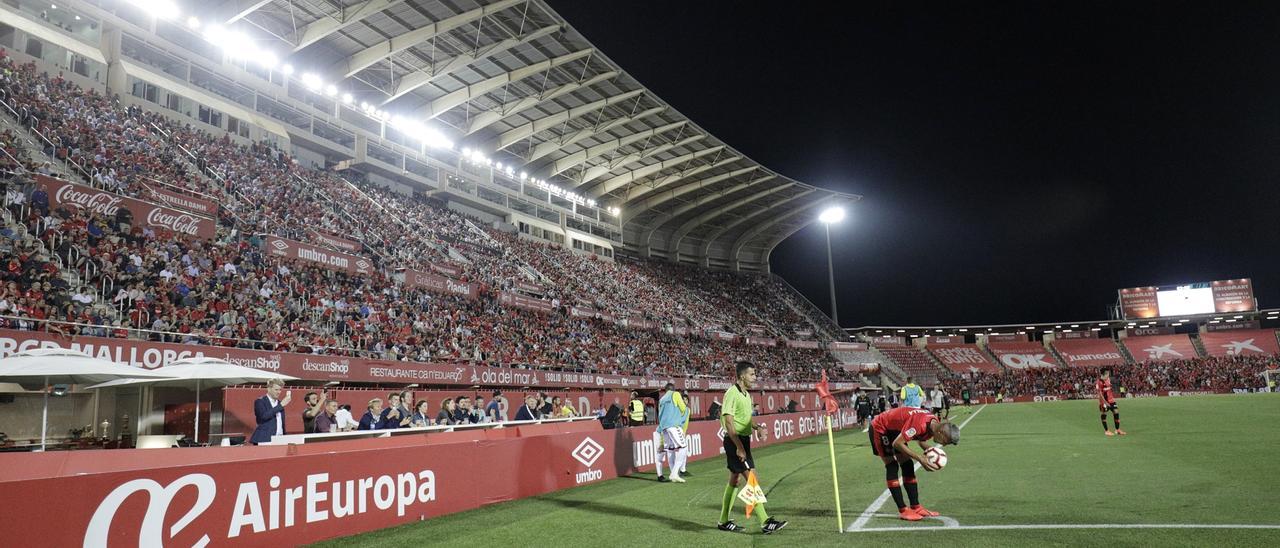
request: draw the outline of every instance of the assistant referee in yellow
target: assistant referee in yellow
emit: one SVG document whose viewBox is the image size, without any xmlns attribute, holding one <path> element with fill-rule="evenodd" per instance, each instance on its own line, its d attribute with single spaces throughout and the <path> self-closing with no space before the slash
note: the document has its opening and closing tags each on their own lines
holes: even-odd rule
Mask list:
<svg viewBox="0 0 1280 548">
<path fill-rule="evenodd" d="M 722 398 L 723 404 L 721 419 L 725 434 L 723 442 L 729 473 L 728 482 L 723 495 L 721 513 L 718 526 L 719 530 L 735 532 L 744 529 L 729 518 L 734 499 L 738 496 L 739 479 L 746 482 L 749 471 L 755 468 L 750 448 L 751 436 L 754 430 L 764 428 L 764 424 L 752 424 L 752 402 L 749 391 L 756 381 L 755 367 L 751 362 L 741 361 L 736 364 L 736 383 L 727 390 Z M 757 504 L 755 508 L 763 534 L 770 534 L 785 527 L 787 523 L 768 516 L 763 504 Z"/>
</svg>

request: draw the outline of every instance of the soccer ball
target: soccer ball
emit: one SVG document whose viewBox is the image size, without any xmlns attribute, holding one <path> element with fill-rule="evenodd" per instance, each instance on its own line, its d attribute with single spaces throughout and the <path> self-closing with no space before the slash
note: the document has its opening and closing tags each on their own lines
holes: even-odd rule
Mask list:
<svg viewBox="0 0 1280 548">
<path fill-rule="evenodd" d="M 945 451 L 940 447 L 934 446 L 926 449 L 924 456 L 929 463 L 935 465 L 940 469 L 946 466 L 948 461 L 948 457 Z"/>
</svg>

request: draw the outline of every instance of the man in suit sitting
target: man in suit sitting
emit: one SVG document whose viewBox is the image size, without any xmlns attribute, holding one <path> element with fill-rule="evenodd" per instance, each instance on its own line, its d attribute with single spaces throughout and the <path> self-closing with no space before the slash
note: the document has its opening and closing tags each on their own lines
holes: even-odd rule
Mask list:
<svg viewBox="0 0 1280 548">
<path fill-rule="evenodd" d="M 268 381 L 266 394 L 254 401 L 254 409 L 257 426 L 251 438 L 251 443 L 255 445 L 268 442 L 276 435 L 283 435 L 285 431 L 285 424 L 284 407 L 291 402 L 291 391 L 285 394 L 283 399 L 279 398 L 284 387 L 282 381 L 276 380 Z"/>
</svg>

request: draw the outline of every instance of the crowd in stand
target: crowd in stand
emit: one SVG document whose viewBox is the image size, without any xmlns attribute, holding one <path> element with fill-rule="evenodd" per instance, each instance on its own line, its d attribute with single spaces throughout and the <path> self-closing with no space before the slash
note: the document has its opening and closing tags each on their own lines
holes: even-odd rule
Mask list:
<svg viewBox="0 0 1280 548">
<path fill-rule="evenodd" d="M 669 329 L 678 325 L 696 333 L 709 325 L 741 333 L 749 325 L 765 325 L 769 336 L 793 337 L 814 327 L 783 284 L 767 276 L 730 273 L 656 262 L 615 262 L 530 240 L 477 223 L 430 200 L 344 179 L 332 172 L 307 168 L 268 143 L 248 143 L 181 125 L 157 114 L 149 113 L 6 58 L 1 60 L 0 97 L 17 111 L 16 123 L 49 138 L 44 154 L 80 165 L 85 182 L 106 190 L 149 200 L 153 184 L 164 184 L 211 197 L 221 205 L 218 236 L 209 242 L 160 234 L 124 216 L 105 217 L 80 209 L 54 208 L 29 176 L 42 168 L 15 145 L 13 132 L 0 133 L 5 154 L 0 169 L 12 177 L 5 204 L 9 214 L 0 243 L 8 251 L 0 281 L 0 327 L 300 352 L 367 356 L 396 360 L 466 360 L 495 365 L 561 368 L 625 374 L 723 376 L 737 359 L 757 361 L 763 379 L 811 380 L 834 363 L 827 351 L 761 346 L 676 335 Z M 313 229 L 357 241 L 378 267 L 372 275 L 352 275 L 263 253 L 260 233 L 310 241 Z M 481 288 L 477 299 L 437 294 L 395 283 L 397 268 L 427 270 L 434 264 L 448 264 Z M 533 285 L 554 306 L 550 315 L 499 306 L 495 292 L 517 287 L 522 281 Z M 597 318 L 573 318 L 567 307 L 580 303 L 622 317 L 644 318 L 658 325 L 652 329 L 628 329 Z M 836 380 L 851 377 L 838 367 L 830 372 Z"/>
<path fill-rule="evenodd" d="M 1113 387 L 1119 390 L 1122 386 L 1127 393 L 1148 393 L 1164 391 L 1221 391 L 1257 388 L 1266 384 L 1260 375 L 1263 371 L 1280 368 L 1280 360 L 1276 356 L 1250 356 L 1212 357 L 1110 366 Z M 1052 396 L 1067 398 L 1093 394 L 1100 368 L 1054 367 L 1048 368 L 1007 369 L 999 373 L 977 373 L 954 377 L 946 384 L 955 398 L 961 388 L 968 387 L 977 395 L 992 396 L 1000 394 L 1007 398 L 1022 396 Z"/>
</svg>

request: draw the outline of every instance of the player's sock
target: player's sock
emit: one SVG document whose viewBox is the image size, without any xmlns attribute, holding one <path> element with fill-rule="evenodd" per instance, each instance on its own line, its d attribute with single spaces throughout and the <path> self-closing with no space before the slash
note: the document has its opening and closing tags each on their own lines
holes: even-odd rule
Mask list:
<svg viewBox="0 0 1280 548">
<path fill-rule="evenodd" d="M 1106 418 L 1106 414 L 1105 412 L 1101 414 L 1101 421 L 1104 428 L 1104 431 L 1108 430 L 1108 427 Z"/>
<path fill-rule="evenodd" d="M 918 486 L 913 462 L 900 463 L 903 475 L 903 481 L 910 505 L 914 507 L 919 505 Z"/>
<path fill-rule="evenodd" d="M 733 502 L 737 495 L 738 488 L 727 484 L 723 495 L 721 512 L 720 523 L 728 522 Z"/>
<path fill-rule="evenodd" d="M 753 511 L 757 518 L 762 528 L 769 517 L 766 511 L 763 503 L 754 506 Z"/>
<path fill-rule="evenodd" d="M 886 464 L 886 479 L 887 487 L 893 498 L 899 511 L 907 507 L 904 501 L 900 486 L 901 484 L 898 478 L 899 468 L 896 462 Z"/>
<path fill-rule="evenodd" d="M 662 462 L 667 452 L 663 448 L 657 451 L 655 459 L 655 466 L 656 472 L 659 477 L 663 476 L 663 466 Z"/>
<path fill-rule="evenodd" d="M 1113 419 L 1115 430 L 1119 431 L 1120 429 L 1120 421 L 1118 412 L 1113 412 Z"/>
</svg>

